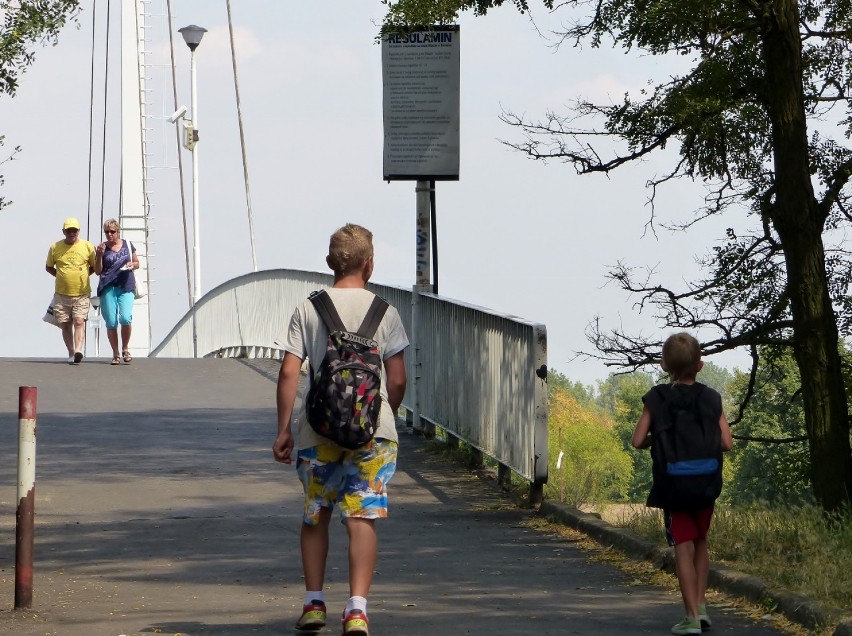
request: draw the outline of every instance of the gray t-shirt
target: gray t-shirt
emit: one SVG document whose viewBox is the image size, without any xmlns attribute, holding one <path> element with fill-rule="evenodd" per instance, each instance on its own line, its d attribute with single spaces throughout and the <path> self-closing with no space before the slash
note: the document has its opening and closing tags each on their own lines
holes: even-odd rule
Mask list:
<svg viewBox="0 0 852 636">
<path fill-rule="evenodd" d="M 296 309 L 290 321 L 288 330 L 275 341 L 283 344 L 283 348 L 303 360 L 307 357 L 314 368 L 320 364 L 326 352 L 328 331 L 308 299 Z M 374 294 L 364 289 L 352 288 L 331 288 L 327 290 L 344 325 L 353 331 L 360 326 L 374 298 Z M 389 306 L 375 335 L 383 361 L 404 350 L 409 344 L 400 316 L 394 307 Z M 294 413 L 293 426 L 296 450 L 313 447 L 328 440 L 314 432 L 307 421 L 303 393 L 298 414 Z M 398 442 L 394 417 L 388 401 L 385 372 L 381 379 L 381 391 L 382 403 L 377 431 L 375 437 Z"/>
</svg>

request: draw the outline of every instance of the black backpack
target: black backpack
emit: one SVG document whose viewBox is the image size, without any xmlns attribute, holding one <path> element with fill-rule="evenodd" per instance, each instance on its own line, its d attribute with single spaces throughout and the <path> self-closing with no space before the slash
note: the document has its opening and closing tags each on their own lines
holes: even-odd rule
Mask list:
<svg viewBox="0 0 852 636">
<path fill-rule="evenodd" d="M 345 328 L 329 295 L 323 290 L 312 293 L 309 298 L 328 330 L 326 353 L 316 370 L 311 366 L 310 388 L 306 400 L 307 421 L 317 433 L 348 449 L 356 449 L 368 443 L 374 436 L 378 426 L 381 403 L 380 387 L 383 361 L 374 336 L 389 304 L 379 297 L 375 297 L 359 329 L 353 333 Z"/>
<path fill-rule="evenodd" d="M 681 392 L 670 385 L 657 385 L 652 390 L 657 396 L 658 408 L 651 410 L 652 455 L 654 484 L 647 505 L 672 510 L 690 510 L 708 507 L 719 497 L 722 487 L 722 463 L 721 430 L 718 423 L 718 416 L 714 422 L 712 409 L 705 407 L 705 414 L 702 418 L 701 398 L 706 386 L 696 382 L 693 390 Z"/>
</svg>

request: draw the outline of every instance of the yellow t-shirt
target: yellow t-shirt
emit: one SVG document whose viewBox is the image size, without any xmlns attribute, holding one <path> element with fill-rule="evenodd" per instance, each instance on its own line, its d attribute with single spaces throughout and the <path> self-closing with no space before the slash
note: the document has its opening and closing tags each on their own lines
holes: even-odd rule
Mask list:
<svg viewBox="0 0 852 636">
<path fill-rule="evenodd" d="M 91 289 L 89 280 L 90 274 L 89 266 L 94 267 L 95 259 L 95 247 L 88 241 L 80 239 L 70 245 L 63 240 L 58 241 L 50 247 L 47 257 L 46 266 L 56 268 L 55 292 L 67 296 L 87 296 L 91 294 Z"/>
</svg>

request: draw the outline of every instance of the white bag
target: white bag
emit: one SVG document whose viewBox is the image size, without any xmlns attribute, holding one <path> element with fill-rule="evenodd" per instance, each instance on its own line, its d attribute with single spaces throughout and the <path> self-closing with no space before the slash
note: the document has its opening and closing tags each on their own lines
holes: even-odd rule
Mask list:
<svg viewBox="0 0 852 636">
<path fill-rule="evenodd" d="M 51 301 L 42 319 L 45 322 L 53 325 L 59 327 L 61 326 L 57 320 L 54 314 L 53 305 Z"/>
<path fill-rule="evenodd" d="M 146 296 L 143 287 L 136 277 L 135 271 L 134 276 L 135 286 L 133 291 L 135 299 L 140 299 Z M 132 269 L 132 251 L 130 260 L 126 263 L 124 267 Z M 132 250 L 132 244 L 128 243 L 128 251 Z"/>
</svg>

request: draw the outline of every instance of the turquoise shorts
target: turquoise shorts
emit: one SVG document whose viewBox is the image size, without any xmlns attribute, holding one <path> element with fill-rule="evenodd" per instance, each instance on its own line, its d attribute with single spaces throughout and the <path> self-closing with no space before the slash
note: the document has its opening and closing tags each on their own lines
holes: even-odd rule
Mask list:
<svg viewBox="0 0 852 636">
<path fill-rule="evenodd" d="M 319 515 L 322 508 L 333 510 L 335 503 L 339 505 L 343 521 L 350 517 L 368 519 L 387 518 L 387 486 L 395 472 L 398 452 L 397 442 L 380 439 L 375 439 L 363 447 L 353 450 L 344 449 L 334 444 L 323 444 L 297 451 L 297 472 L 305 493 L 303 522 L 312 526 L 319 522 Z"/>
<path fill-rule="evenodd" d="M 103 289 L 100 295 L 100 309 L 107 329 L 117 329 L 119 324 L 125 326 L 132 324 L 132 313 L 135 297 L 133 291 L 127 291 L 111 285 Z"/>
</svg>

